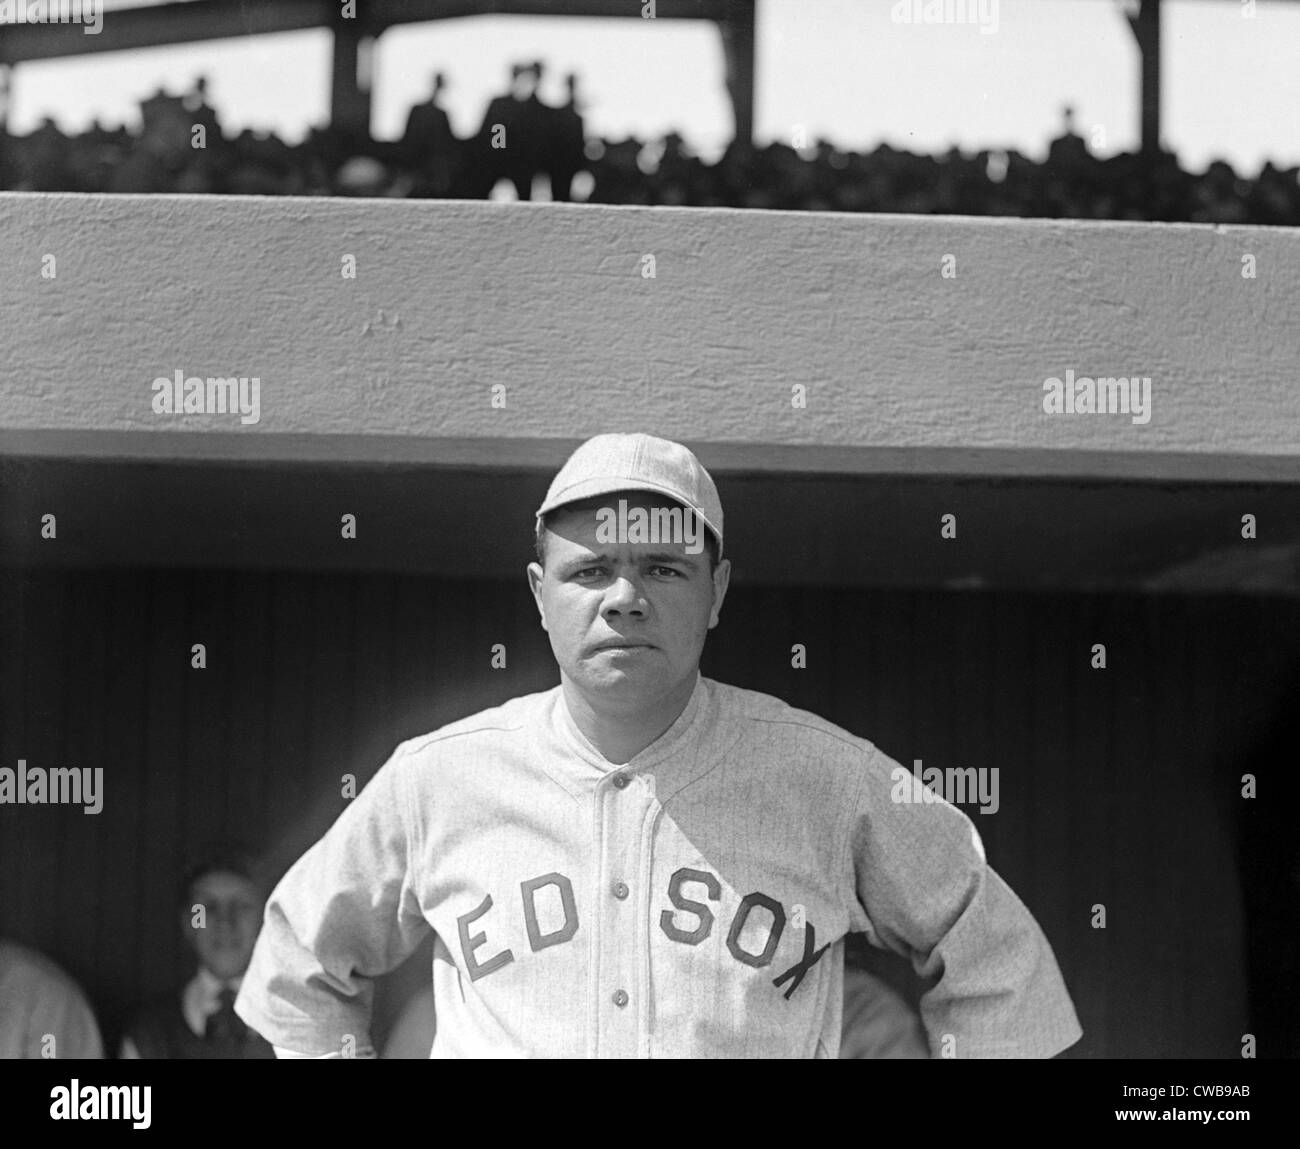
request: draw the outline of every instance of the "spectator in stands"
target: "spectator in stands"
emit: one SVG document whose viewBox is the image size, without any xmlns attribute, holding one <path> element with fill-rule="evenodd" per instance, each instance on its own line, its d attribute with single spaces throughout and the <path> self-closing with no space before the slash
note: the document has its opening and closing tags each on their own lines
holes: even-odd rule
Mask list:
<svg viewBox="0 0 1300 1149">
<path fill-rule="evenodd" d="M 360 141 L 332 128 L 316 129 L 298 146 L 249 131 L 225 140 L 202 76 L 183 100 L 160 91 L 142 105 L 143 130 L 137 135 L 98 128 L 69 138 L 50 120 L 25 138 L 0 132 L 0 188 L 33 191 L 205 192 L 485 198 L 501 180 L 509 180 L 519 199 L 530 199 L 535 175 L 549 175 L 554 200 L 570 199 L 575 172 L 586 170 L 593 176 L 592 202 L 851 211 L 941 213 L 1000 216 L 1252 223 L 1293 226 L 1300 222 L 1298 170 L 1266 165 L 1255 180 L 1245 179 L 1219 160 L 1200 176 L 1185 172 L 1171 152 L 1094 156 L 1076 128 L 1073 108 L 1065 107 L 1063 133 L 1051 142 L 1047 161 L 1040 164 L 1010 149 L 965 156 L 956 147 L 941 155 L 914 155 L 882 144 L 868 154 L 840 151 L 824 140 L 803 154 L 781 141 L 759 148 L 735 140 L 716 164 L 706 164 L 689 154 L 677 133 L 650 145 L 639 139 L 586 141 L 575 76 L 567 76 L 568 101 L 557 109 L 539 99 L 544 67 L 537 62 L 513 66 L 511 90 L 491 102 L 476 136 L 457 142 L 438 99 L 446 82 L 438 76 L 430 100 L 412 109 L 402 141 Z M 192 148 L 192 128 L 205 126 L 206 148 Z"/>
<path fill-rule="evenodd" d="M 234 1001 L 259 933 L 265 896 L 248 859 L 237 852 L 221 852 L 189 869 L 182 882 L 178 907 L 180 928 L 197 959 L 197 972 L 182 988 L 145 1004 L 129 1022 L 120 1052 L 120 1057 L 154 1059 L 255 1059 L 275 1057 L 272 1048 L 234 1013 Z"/>
<path fill-rule="evenodd" d="M 500 179 L 510 179 L 520 200 L 530 199 L 534 168 L 535 140 L 529 143 L 529 128 L 529 109 L 535 97 L 540 75 L 533 65 L 515 64 L 512 68 L 511 91 L 490 101 L 479 130 L 474 138 L 474 190 L 476 198 L 485 198 Z"/>
<path fill-rule="evenodd" d="M 207 101 L 207 77 L 201 75 L 196 78 L 194 87 L 183 99 L 183 106 L 190 116 L 191 126 L 203 126 L 207 147 L 218 147 L 224 138 L 216 111 Z"/>
<path fill-rule="evenodd" d="M 411 106 L 397 156 L 411 171 L 413 176 L 413 194 L 423 197 L 451 195 L 457 179 L 460 143 L 453 133 L 448 115 L 438 100 L 446 84 L 444 73 L 434 74 L 430 98 L 426 102 Z"/>
<path fill-rule="evenodd" d="M 53 962 L 36 951 L 11 941 L 0 939 L 0 1060 L 21 1058 L 100 1059 L 103 1055 L 100 1033 L 93 1013 L 83 993 L 72 979 Z"/>
<path fill-rule="evenodd" d="M 67 156 L 68 187 L 79 191 L 92 192 L 103 192 L 107 190 L 116 172 L 131 149 L 133 140 L 125 128 L 105 129 L 96 118 L 89 130 L 73 140 L 73 146 L 69 148 Z"/>
<path fill-rule="evenodd" d="M 1277 225 L 1293 224 L 1300 219 L 1300 169 L 1294 167 L 1285 171 L 1277 169 L 1269 160 L 1264 165 L 1248 199 L 1248 217 L 1250 222 Z"/>
<path fill-rule="evenodd" d="M 334 194 L 358 197 L 383 197 L 389 187 L 390 175 L 384 164 L 371 156 L 356 156 L 347 160 L 336 172 L 333 183 Z"/>
<path fill-rule="evenodd" d="M 174 191 L 180 175 L 193 159 L 190 115 L 182 98 L 169 95 L 160 87 L 155 94 L 141 104 L 142 130 L 123 162 L 111 177 L 107 190 L 120 193 L 153 193 Z"/>
<path fill-rule="evenodd" d="M 549 126 L 546 134 L 541 166 L 550 179 L 552 199 L 558 202 L 570 202 L 574 176 L 587 165 L 585 153 L 585 125 L 578 107 L 577 89 L 578 79 L 575 73 L 569 73 L 565 78 L 567 97 L 566 103 L 558 108 L 546 109 Z"/>
<path fill-rule="evenodd" d="M 531 86 L 519 110 L 519 132 L 518 161 L 524 183 L 517 178 L 513 180 L 521 200 L 531 199 L 533 181 L 537 175 L 549 171 L 549 156 L 555 140 L 556 109 L 544 103 L 539 97 L 544 74 L 543 61 L 534 61 L 525 68 L 531 79 Z"/>
<path fill-rule="evenodd" d="M 642 165 L 642 159 L 647 149 L 647 143 L 635 137 L 629 137 L 623 141 L 603 140 L 597 145 L 596 152 L 599 158 L 590 165 L 595 180 L 594 190 L 590 198 L 593 203 L 650 204 L 655 203 L 653 182 Z"/>
<path fill-rule="evenodd" d="M 53 118 L 45 117 L 40 126 L 26 141 L 25 161 L 22 165 L 22 183 L 19 190 L 40 191 L 66 190 L 70 176 L 68 158 L 72 148 L 72 142 L 57 126 Z"/>
<path fill-rule="evenodd" d="M 1085 140 L 1074 131 L 1075 113 L 1073 106 L 1067 105 L 1062 108 L 1064 127 L 1061 135 L 1049 143 L 1048 165 L 1057 165 L 1059 169 L 1066 172 L 1077 171 L 1086 166 L 1092 158 Z"/>
<path fill-rule="evenodd" d="M 656 168 L 650 179 L 655 203 L 672 206 L 683 205 L 697 205 L 703 202 L 706 193 L 707 175 L 703 164 L 687 150 L 683 137 L 678 132 L 671 132 L 660 142 L 660 152 Z"/>
<path fill-rule="evenodd" d="M 105 190 L 113 193 L 152 194 L 172 191 L 173 174 L 165 153 L 153 140 L 138 139 L 133 142 L 111 174 Z"/>
</svg>

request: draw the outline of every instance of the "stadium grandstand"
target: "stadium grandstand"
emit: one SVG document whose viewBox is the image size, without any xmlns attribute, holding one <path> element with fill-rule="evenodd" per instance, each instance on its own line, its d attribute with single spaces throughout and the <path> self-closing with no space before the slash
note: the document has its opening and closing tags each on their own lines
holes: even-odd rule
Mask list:
<svg viewBox="0 0 1300 1149">
<path fill-rule="evenodd" d="M 291 145 L 272 133 L 223 131 L 219 109 L 208 104 L 202 78 L 189 93 L 159 91 L 143 103 L 138 131 L 94 125 L 82 134 L 67 134 L 49 119 L 27 135 L 0 134 L 0 190 L 377 196 L 407 198 L 487 198 L 503 181 L 517 196 L 625 204 L 1295 225 L 1300 222 L 1300 169 L 1265 164 L 1255 178 L 1244 178 L 1222 159 L 1193 174 L 1160 145 L 1161 1 L 1137 0 L 1121 6 L 1140 53 L 1140 148 L 1104 157 L 1094 154 L 1065 107 L 1062 129 L 1042 163 L 1009 148 L 921 155 L 882 144 L 868 152 L 852 151 L 821 139 L 800 150 L 783 141 L 754 145 L 755 0 L 657 0 L 656 18 L 712 22 L 721 34 L 735 133 L 730 147 L 712 164 L 694 154 L 677 131 L 655 139 L 593 139 L 583 125 L 580 76 L 566 77 L 567 102 L 554 107 L 539 99 L 543 63 L 517 62 L 508 91 L 487 107 L 479 131 L 459 139 L 438 101 L 444 77 L 435 75 L 428 101 L 412 107 L 402 139 L 384 142 L 371 137 L 371 66 L 376 38 L 397 25 L 491 14 L 640 17 L 641 5 L 612 6 L 602 0 L 368 0 L 351 20 L 340 17 L 340 5 L 319 0 L 279 0 L 274 4 L 234 6 L 226 0 L 175 0 L 153 6 L 116 8 L 98 35 L 86 36 L 74 24 L 14 22 L 0 26 L 0 83 L 8 90 L 23 62 L 322 27 L 333 31 L 330 125 Z M 523 146 L 494 150 L 490 130 L 507 123 Z M 194 147 L 194 126 L 202 124 L 204 147 Z"/>
</svg>

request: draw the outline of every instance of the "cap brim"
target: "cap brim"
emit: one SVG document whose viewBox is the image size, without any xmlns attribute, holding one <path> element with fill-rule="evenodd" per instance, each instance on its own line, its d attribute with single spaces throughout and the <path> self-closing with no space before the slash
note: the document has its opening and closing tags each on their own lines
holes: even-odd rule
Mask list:
<svg viewBox="0 0 1300 1149">
<path fill-rule="evenodd" d="M 710 531 L 717 543 L 720 557 L 722 546 L 722 536 L 717 527 L 698 506 L 682 499 L 680 494 L 661 485 L 644 480 L 612 478 L 595 478 L 576 483 L 543 502 L 534 516 L 538 522 L 547 514 L 572 503 L 622 491 L 641 490 L 662 495 L 693 511 Z"/>
</svg>

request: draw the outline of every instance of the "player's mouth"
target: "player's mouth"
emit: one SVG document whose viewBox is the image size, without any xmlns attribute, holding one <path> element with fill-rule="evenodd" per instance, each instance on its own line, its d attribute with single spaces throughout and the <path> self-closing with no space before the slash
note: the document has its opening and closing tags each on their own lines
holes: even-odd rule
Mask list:
<svg viewBox="0 0 1300 1149">
<path fill-rule="evenodd" d="M 601 651 L 614 650 L 653 649 L 652 643 L 631 639 L 614 639 L 596 644 L 593 650 L 597 652 Z"/>
</svg>

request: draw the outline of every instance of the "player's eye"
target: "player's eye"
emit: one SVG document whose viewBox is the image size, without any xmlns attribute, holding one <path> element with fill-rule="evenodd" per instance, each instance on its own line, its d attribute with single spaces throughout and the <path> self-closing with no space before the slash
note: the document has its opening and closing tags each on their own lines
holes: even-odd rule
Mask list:
<svg viewBox="0 0 1300 1149">
<path fill-rule="evenodd" d="M 674 577 L 683 577 L 683 573 L 674 567 L 658 565 L 651 568 L 651 573 L 657 575 L 662 574 Z"/>
<path fill-rule="evenodd" d="M 572 577 L 579 579 L 588 580 L 604 573 L 604 568 L 597 566 L 583 567 L 574 572 Z"/>
</svg>

